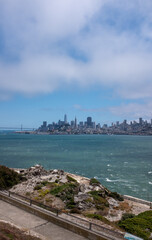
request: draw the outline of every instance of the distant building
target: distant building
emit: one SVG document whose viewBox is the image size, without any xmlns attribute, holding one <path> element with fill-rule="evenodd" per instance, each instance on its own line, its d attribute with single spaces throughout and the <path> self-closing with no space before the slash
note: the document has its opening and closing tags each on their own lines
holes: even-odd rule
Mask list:
<svg viewBox="0 0 152 240">
<path fill-rule="evenodd" d="M 125 125 L 127 124 L 127 120 L 125 119 L 123 122 L 124 126 Z"/>
<path fill-rule="evenodd" d="M 92 127 L 92 118 L 91 117 L 87 117 L 87 127 Z"/>
<path fill-rule="evenodd" d="M 96 123 L 94 122 L 92 122 L 92 128 L 95 129 L 96 129 Z"/>
<path fill-rule="evenodd" d="M 75 121 L 72 120 L 71 123 L 71 124 L 72 129 L 75 125 Z"/>
<path fill-rule="evenodd" d="M 47 123 L 47 121 L 43 121 L 43 123 L 40 128 L 40 131 L 45 132 L 49 131 L 48 130 Z"/>
<path fill-rule="evenodd" d="M 139 118 L 139 123 L 141 126 L 143 122 L 142 118 Z"/>
<path fill-rule="evenodd" d="M 65 113 L 64 118 L 64 123 L 67 124 L 67 115 Z"/>
<path fill-rule="evenodd" d="M 80 128 L 81 127 L 85 126 L 84 125 L 82 121 L 79 123 Z"/>
<path fill-rule="evenodd" d="M 77 118 L 75 116 L 75 122 L 74 127 L 77 128 Z"/>
<path fill-rule="evenodd" d="M 119 121 L 116 121 L 116 126 L 119 126 Z"/>
</svg>

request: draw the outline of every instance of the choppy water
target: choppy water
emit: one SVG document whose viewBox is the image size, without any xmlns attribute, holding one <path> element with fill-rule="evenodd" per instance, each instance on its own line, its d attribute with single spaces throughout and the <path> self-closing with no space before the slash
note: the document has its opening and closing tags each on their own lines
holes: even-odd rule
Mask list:
<svg viewBox="0 0 152 240">
<path fill-rule="evenodd" d="M 30 135 L 6 133 L 0 133 L 0 164 L 16 168 L 27 168 L 36 164 L 41 164 L 47 169 L 62 169 L 69 172 L 85 176 L 90 178 L 93 177 L 97 178 L 100 182 L 112 191 L 116 191 L 122 194 L 126 194 L 152 201 L 152 137 L 148 136 L 120 136 L 112 135 L 114 136 L 100 135 L 72 135 L 68 136 L 36 135 Z"/>
</svg>

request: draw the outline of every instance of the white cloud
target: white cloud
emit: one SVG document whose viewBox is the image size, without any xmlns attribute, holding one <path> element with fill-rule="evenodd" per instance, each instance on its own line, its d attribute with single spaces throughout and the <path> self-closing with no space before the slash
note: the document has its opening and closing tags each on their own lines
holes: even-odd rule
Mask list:
<svg viewBox="0 0 152 240">
<path fill-rule="evenodd" d="M 121 106 L 111 107 L 109 110 L 112 114 L 126 118 L 126 117 L 130 117 L 130 119 L 135 119 L 141 117 L 145 118 L 146 119 L 151 119 L 152 115 L 152 102 L 147 102 L 149 103 L 141 103 L 143 104 L 136 103 L 122 104 Z"/>
<path fill-rule="evenodd" d="M 101 86 L 104 85 L 112 87 L 117 94 L 124 98 L 140 98 L 151 97 L 152 87 L 152 51 L 151 42 L 152 30 L 151 26 L 152 18 L 152 4 L 150 0 L 144 2 L 140 0 L 128 1 L 123 2 L 119 0 L 83 0 L 79 1 L 71 0 L 44 0 L 43 2 L 39 0 L 28 1 L 14 0 L 2 0 L 0 4 L 0 33 L 2 37 L 2 42 L 0 45 L 0 49 L 2 53 L 0 57 L 0 88 L 2 93 L 8 95 L 18 93 L 29 95 L 43 93 L 49 93 L 64 86 L 72 86 L 73 82 L 77 86 L 83 87 L 97 85 Z"/>
</svg>

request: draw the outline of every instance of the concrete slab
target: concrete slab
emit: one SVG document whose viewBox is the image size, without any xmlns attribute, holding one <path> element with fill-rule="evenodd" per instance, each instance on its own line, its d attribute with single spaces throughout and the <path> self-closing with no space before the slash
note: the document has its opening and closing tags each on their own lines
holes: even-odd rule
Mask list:
<svg viewBox="0 0 152 240">
<path fill-rule="evenodd" d="M 36 232 L 41 234 L 44 235 L 44 233 L 46 237 L 53 240 L 64 240 L 62 239 L 71 240 L 85 240 L 87 239 L 83 237 L 76 234 L 65 229 L 64 230 L 63 232 L 63 228 L 57 226 L 57 225 L 50 223 L 46 223 L 48 224 L 38 227 L 36 227 Z M 32 230 L 35 231 L 35 229 Z"/>
<path fill-rule="evenodd" d="M 44 236 L 51 240 L 66 240 L 70 239 L 75 240 L 85 240 L 87 239 L 67 230 L 52 223 L 51 223 L 25 211 L 14 206 L 1 200 L 0 201 L 0 220 L 3 220 L 11 222 L 20 227 L 22 227 L 31 230 Z"/>
</svg>

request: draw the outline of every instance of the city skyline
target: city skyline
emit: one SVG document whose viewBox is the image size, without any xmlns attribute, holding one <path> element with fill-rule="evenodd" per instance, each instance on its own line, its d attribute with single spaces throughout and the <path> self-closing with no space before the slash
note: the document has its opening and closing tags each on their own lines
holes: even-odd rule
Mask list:
<svg viewBox="0 0 152 240">
<path fill-rule="evenodd" d="M 86 119 L 90 114 L 95 122 L 110 124 L 119 120 L 121 123 L 125 118 L 129 121 L 138 119 L 141 117 L 150 121 L 152 114 L 152 83 L 151 79 L 152 73 L 152 18 L 151 14 L 152 8 L 152 4 L 151 0 L 144 2 L 137 0 L 133 1 L 109 0 L 83 0 L 79 1 L 71 0 L 59 0 L 53 1 L 45 0 L 42 4 L 41 0 L 25 1 L 14 0 L 12 3 L 8 0 L 2 0 L 0 3 L 0 14 L 1 16 L 0 25 L 0 109 L 1 113 L 0 126 L 10 126 L 14 127 L 22 124 L 27 127 L 38 127 L 44 119 L 52 119 L 56 121 L 67 112 L 69 119 L 73 119 L 76 115 L 78 119 Z"/>
<path fill-rule="evenodd" d="M 125 118 L 122 122 L 118 120 L 114 122 L 112 122 L 109 125 L 105 123 L 101 124 L 101 122 L 95 122 L 91 115 L 90 117 L 89 115 L 86 119 L 79 119 L 79 121 L 75 115 L 75 118 L 68 120 L 68 115 L 66 114 L 64 114 L 64 117 L 59 119 L 55 122 L 56 121 L 49 121 L 45 120 L 43 121 L 44 127 L 48 127 L 46 126 L 54 124 L 59 125 L 70 125 L 70 126 L 74 125 L 76 128 L 79 124 L 79 126 L 85 126 L 85 124 L 89 127 L 93 127 L 92 124 L 93 122 L 96 126 L 97 125 L 99 124 L 101 128 L 105 126 L 109 127 L 112 126 L 118 126 L 123 123 L 126 124 L 130 125 L 134 123 L 135 125 L 136 123 L 141 125 L 146 124 L 151 124 L 152 126 L 152 117 L 150 120 L 144 119 L 141 117 L 137 120 L 138 119 L 129 121 L 126 119 Z"/>
<path fill-rule="evenodd" d="M 125 118 L 123 122 L 116 121 L 118 122 L 112 123 L 111 125 L 103 124 L 102 127 L 100 123 L 95 123 L 90 115 L 89 115 L 85 121 L 80 121 L 78 122 L 76 116 L 74 120 L 68 121 L 67 118 L 67 114 L 65 114 L 63 119 L 61 121 L 60 119 L 56 122 L 48 123 L 47 121 L 43 121 L 43 123 L 39 128 L 34 131 L 31 132 L 31 134 L 48 134 L 59 135 L 88 134 L 103 134 L 112 135 L 116 134 L 117 135 L 152 135 L 152 118 L 150 122 L 146 120 L 144 120 L 140 117 L 138 120 L 138 122 L 136 121 L 127 122 L 127 118 L 126 120 Z M 23 131 L 27 134 L 30 134 L 30 132 Z"/>
</svg>

